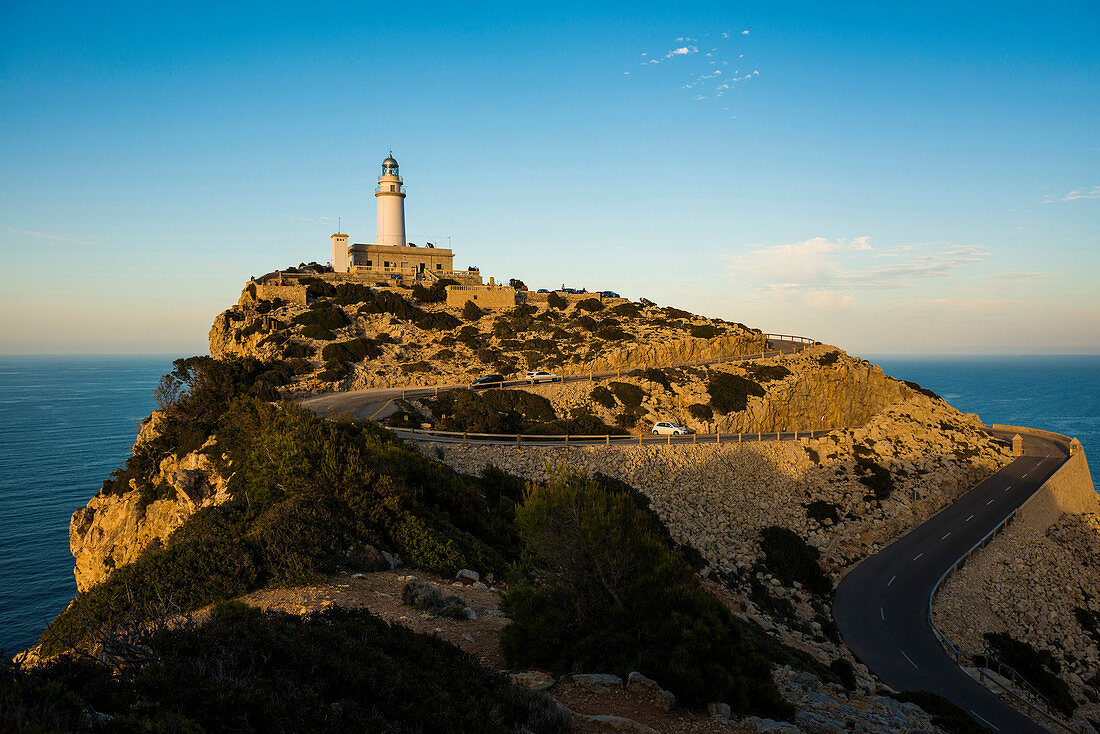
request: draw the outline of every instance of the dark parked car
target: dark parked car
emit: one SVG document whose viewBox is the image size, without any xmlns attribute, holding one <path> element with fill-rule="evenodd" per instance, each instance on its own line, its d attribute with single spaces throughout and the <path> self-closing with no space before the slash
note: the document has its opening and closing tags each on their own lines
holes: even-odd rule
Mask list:
<svg viewBox="0 0 1100 734">
<path fill-rule="evenodd" d="M 539 289 L 535 292 L 542 294 L 540 293 L 547 293 L 551 292 L 547 289 Z"/>
<path fill-rule="evenodd" d="M 471 384 L 471 389 L 483 389 L 502 386 L 504 382 L 504 377 L 499 374 L 488 374 L 479 378 L 472 383 Z"/>
<path fill-rule="evenodd" d="M 599 291 L 600 295 L 604 296 L 606 298 L 620 298 L 619 294 L 613 291 Z"/>
</svg>

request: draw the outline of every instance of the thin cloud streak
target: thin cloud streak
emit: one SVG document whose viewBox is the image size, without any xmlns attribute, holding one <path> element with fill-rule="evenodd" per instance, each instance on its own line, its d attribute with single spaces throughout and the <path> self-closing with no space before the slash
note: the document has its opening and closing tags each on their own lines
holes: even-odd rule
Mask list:
<svg viewBox="0 0 1100 734">
<path fill-rule="evenodd" d="M 54 241 L 68 242 L 72 244 L 85 245 L 95 244 L 91 241 L 78 240 L 59 235 L 54 235 L 38 231 L 9 228 L 9 231 L 16 234 Z"/>
</svg>

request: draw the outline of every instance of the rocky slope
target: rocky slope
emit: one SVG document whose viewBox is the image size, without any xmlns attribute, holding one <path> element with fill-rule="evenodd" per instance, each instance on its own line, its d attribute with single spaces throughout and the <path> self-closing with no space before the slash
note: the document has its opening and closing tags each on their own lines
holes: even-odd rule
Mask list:
<svg viewBox="0 0 1100 734">
<path fill-rule="evenodd" d="M 100 582 L 115 568 L 132 562 L 149 548 L 156 547 L 200 508 L 221 503 L 228 499 L 227 481 L 204 451 L 214 444 L 212 438 L 200 449 L 180 457 L 171 454 L 160 461 L 157 476 L 151 484 L 158 489 L 155 494 L 132 478 L 124 492 L 101 492 L 91 498 L 86 506 L 74 512 L 70 524 L 70 548 L 75 560 L 74 572 L 78 590 L 83 591 Z M 135 451 L 158 436 L 159 413 L 154 412 L 143 424 L 134 446 Z"/>
<path fill-rule="evenodd" d="M 512 375 L 537 367 L 552 369 L 563 375 L 723 358 L 768 350 L 763 334 L 738 324 L 700 317 L 681 310 L 621 302 L 606 307 L 597 298 L 558 309 L 541 303 L 508 310 L 483 312 L 475 318 L 439 304 L 417 301 L 407 289 L 342 289 L 338 295 L 321 288 L 308 306 L 254 300 L 243 295 L 238 305 L 217 316 L 208 336 L 211 356 L 251 356 L 266 360 L 290 360 L 299 376 L 288 392 L 317 392 L 408 385 L 469 383 L 472 377 L 491 371 Z M 350 352 L 335 345 L 359 342 Z"/>
</svg>

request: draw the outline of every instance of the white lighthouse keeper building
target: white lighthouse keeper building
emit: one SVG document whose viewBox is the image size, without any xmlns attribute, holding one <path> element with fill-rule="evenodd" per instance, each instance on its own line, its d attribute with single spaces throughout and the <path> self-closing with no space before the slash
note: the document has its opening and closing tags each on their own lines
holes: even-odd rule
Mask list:
<svg viewBox="0 0 1100 734">
<path fill-rule="evenodd" d="M 377 204 L 376 245 L 406 246 L 404 206 L 405 194 L 400 176 L 398 163 L 391 153 L 382 163 L 382 171 L 375 194 Z"/>
</svg>

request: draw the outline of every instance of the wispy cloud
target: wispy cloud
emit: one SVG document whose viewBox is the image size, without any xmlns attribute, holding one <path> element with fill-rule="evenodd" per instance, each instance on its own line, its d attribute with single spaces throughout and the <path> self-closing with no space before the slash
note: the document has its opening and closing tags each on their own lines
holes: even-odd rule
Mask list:
<svg viewBox="0 0 1100 734">
<path fill-rule="evenodd" d="M 1037 280 L 1044 280 L 1052 278 L 1060 274 L 1055 272 L 1038 272 L 1017 271 L 1013 272 L 1004 272 L 985 275 L 982 279 L 996 285 L 1014 284 Z"/>
<path fill-rule="evenodd" d="M 960 246 L 934 248 L 930 246 L 905 246 L 879 250 L 872 245 L 868 236 L 846 239 L 813 238 L 799 242 L 772 246 L 753 245 L 747 253 L 723 256 L 730 268 L 724 276 L 745 284 L 759 296 L 779 301 L 795 301 L 818 310 L 845 308 L 853 303 L 858 292 L 905 288 L 926 280 L 948 277 L 967 265 L 981 262 L 990 254 L 978 247 Z"/>
<path fill-rule="evenodd" d="M 1062 201 L 1067 201 L 1079 199 L 1100 199 L 1100 186 L 1094 186 L 1088 190 L 1075 190 L 1071 191 L 1062 197 Z"/>
<path fill-rule="evenodd" d="M 65 236 L 50 234 L 39 231 L 34 231 L 30 230 L 9 228 L 9 231 L 13 233 L 31 237 L 80 245 L 90 245 L 94 242 L 73 239 Z"/>
<path fill-rule="evenodd" d="M 715 34 L 705 33 L 698 37 L 681 36 L 676 38 L 665 51 L 644 51 L 640 53 L 639 66 L 650 70 L 658 65 L 672 63 L 674 67 L 686 71 L 690 78 L 679 82 L 680 89 L 697 90 L 691 97 L 692 102 L 720 98 L 730 93 L 739 84 L 759 76 L 760 71 L 751 67 L 745 70 L 744 52 L 737 53 L 742 46 L 740 38 L 749 34 L 749 30 L 742 30 L 737 37 L 731 30 Z M 699 47 L 704 41 L 706 46 Z M 730 58 L 734 61 L 732 68 Z"/>
</svg>

